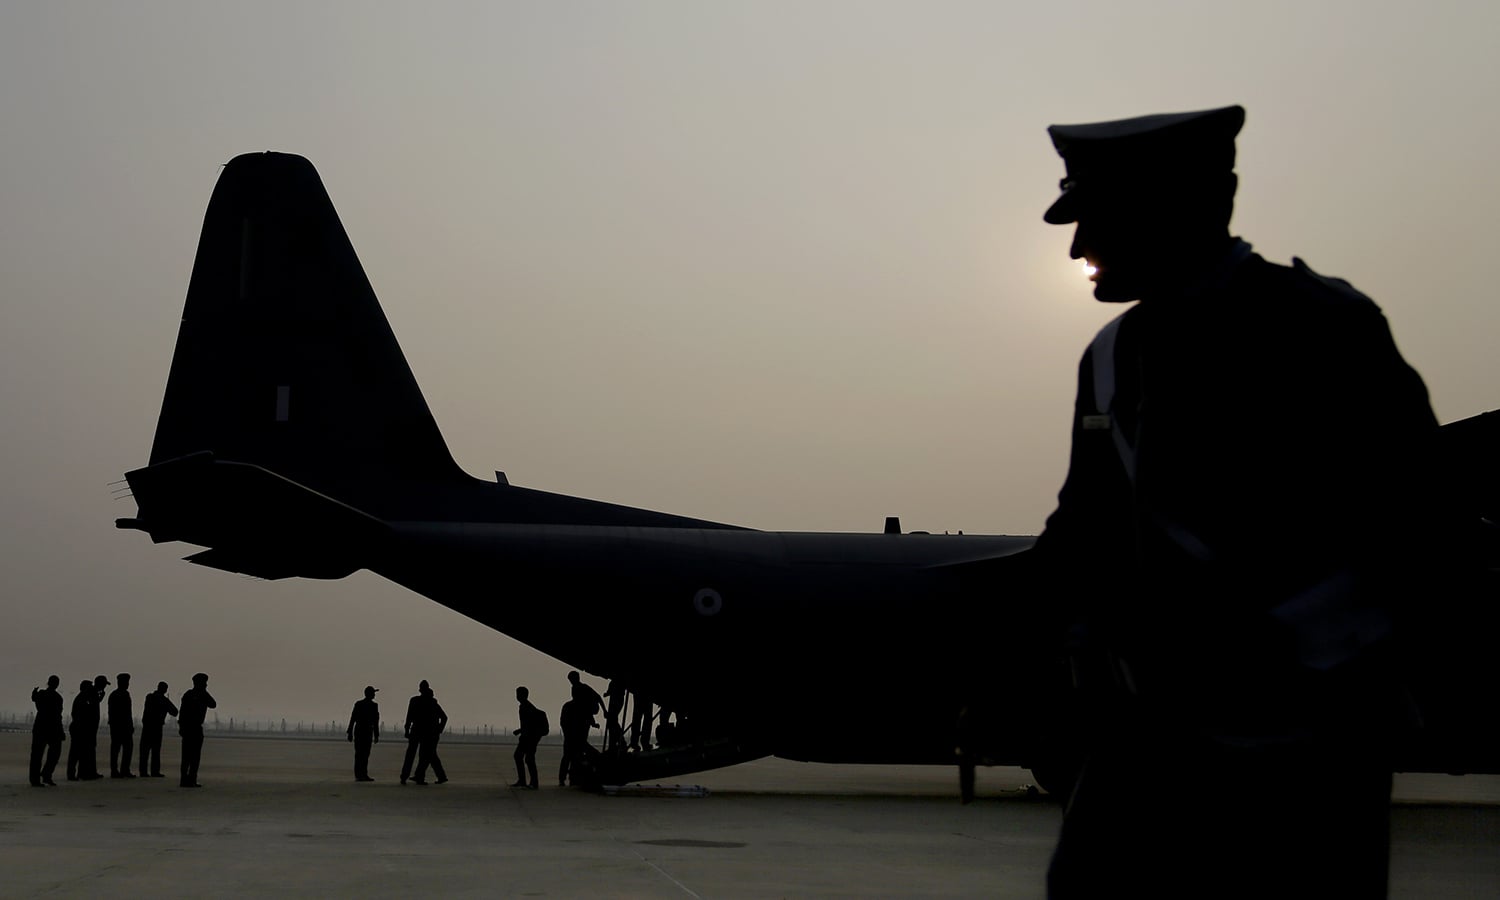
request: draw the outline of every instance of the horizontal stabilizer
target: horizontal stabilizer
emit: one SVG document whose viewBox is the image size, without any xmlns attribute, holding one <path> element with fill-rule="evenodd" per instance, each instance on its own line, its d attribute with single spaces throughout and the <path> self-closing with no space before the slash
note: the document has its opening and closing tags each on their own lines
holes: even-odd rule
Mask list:
<svg viewBox="0 0 1500 900">
<path fill-rule="evenodd" d="M 341 578 L 368 564 L 388 534 L 387 525 L 361 511 L 258 466 L 219 460 L 209 453 L 199 453 L 149 466 L 126 474 L 140 511 L 136 518 L 119 520 L 116 525 L 147 531 L 155 542 L 182 541 L 213 548 L 188 558 L 195 563 L 265 578 L 301 577 Z"/>
</svg>

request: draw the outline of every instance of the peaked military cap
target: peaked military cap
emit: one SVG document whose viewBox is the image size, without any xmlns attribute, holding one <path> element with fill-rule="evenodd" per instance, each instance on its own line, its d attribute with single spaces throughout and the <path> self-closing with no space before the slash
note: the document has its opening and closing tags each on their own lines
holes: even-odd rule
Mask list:
<svg viewBox="0 0 1500 900">
<path fill-rule="evenodd" d="M 1190 185 L 1193 180 L 1234 170 L 1235 139 L 1244 122 L 1245 110 L 1238 105 L 1209 110 L 1153 115 L 1095 123 L 1049 126 L 1048 131 L 1055 148 L 1066 164 L 1067 176 L 1060 184 L 1062 195 L 1047 209 L 1043 220 L 1053 225 L 1074 222 L 1090 196 L 1127 186 Z"/>
</svg>

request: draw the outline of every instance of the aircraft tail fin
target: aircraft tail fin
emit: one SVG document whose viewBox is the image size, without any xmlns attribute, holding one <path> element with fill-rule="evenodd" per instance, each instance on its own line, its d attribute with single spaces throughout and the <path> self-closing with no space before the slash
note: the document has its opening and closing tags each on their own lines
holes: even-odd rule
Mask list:
<svg viewBox="0 0 1500 900">
<path fill-rule="evenodd" d="M 242 155 L 227 163 L 218 181 L 206 213 L 150 460 L 153 465 L 204 451 L 219 459 L 252 464 L 344 501 L 358 504 L 357 485 L 382 481 L 442 482 L 467 479 L 451 456 L 316 170 L 304 157 L 270 152 Z"/>
</svg>

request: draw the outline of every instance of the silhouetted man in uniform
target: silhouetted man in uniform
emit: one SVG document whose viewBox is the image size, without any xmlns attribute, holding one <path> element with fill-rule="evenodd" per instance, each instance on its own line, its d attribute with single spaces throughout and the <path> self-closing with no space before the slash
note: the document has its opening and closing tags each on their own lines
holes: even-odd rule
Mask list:
<svg viewBox="0 0 1500 900">
<path fill-rule="evenodd" d="M 130 771 L 134 740 L 133 708 L 129 692 L 130 674 L 121 672 L 117 677 L 117 687 L 108 697 L 108 724 L 111 738 L 110 751 L 111 778 L 132 778 L 136 776 Z"/>
<path fill-rule="evenodd" d="M 87 769 L 82 760 L 83 747 L 81 738 L 88 715 L 87 706 L 93 696 L 93 683 L 86 680 L 80 683 L 79 691 L 75 696 L 71 704 L 68 731 L 73 739 L 70 745 L 66 767 L 66 776 L 69 781 L 81 780 L 81 773 L 86 773 Z"/>
<path fill-rule="evenodd" d="M 379 710 L 374 696 L 378 689 L 368 685 L 364 690 L 364 697 L 354 704 L 348 728 L 346 733 L 347 739 L 355 744 L 355 754 L 354 771 L 356 781 L 361 782 L 375 781 L 368 773 L 368 764 L 372 743 L 379 741 Z"/>
<path fill-rule="evenodd" d="M 29 771 L 29 781 L 32 786 L 55 786 L 52 776 L 60 757 L 62 743 L 64 739 L 64 728 L 62 720 L 63 699 L 57 689 L 60 682 L 59 676 L 49 676 L 46 689 L 33 688 L 31 699 L 37 709 L 33 724 Z"/>
<path fill-rule="evenodd" d="M 182 758 L 180 768 L 180 786 L 188 788 L 202 787 L 197 780 L 202 748 L 204 743 L 204 724 L 208 710 L 216 707 L 216 702 L 206 689 L 208 677 L 204 672 L 193 675 L 193 687 L 183 694 L 178 719 L 179 732 L 182 738 Z"/>
<path fill-rule="evenodd" d="M 409 742 L 406 760 L 403 766 L 402 783 L 405 784 L 413 752 L 417 755 L 415 775 L 411 779 L 413 784 L 426 785 L 425 775 L 430 765 L 433 770 L 438 785 L 448 780 L 437 752 L 439 737 L 447 723 L 447 717 L 426 680 L 420 682 L 419 693 L 409 701 L 405 730 Z"/>
<path fill-rule="evenodd" d="M 81 681 L 79 694 L 74 699 L 71 710 L 72 718 L 69 728 L 73 740 L 68 759 L 68 780 L 96 780 L 102 777 L 97 770 L 96 754 L 97 736 L 100 720 L 100 705 L 109 682 L 100 674 L 93 683 Z"/>
<path fill-rule="evenodd" d="M 418 734 L 413 733 L 413 723 L 419 714 L 419 706 L 425 692 L 429 690 L 429 684 L 425 679 L 419 682 L 419 690 L 417 694 L 412 696 L 409 700 L 404 726 L 404 736 L 408 743 L 405 752 L 399 780 L 403 786 L 407 783 L 413 770 L 420 746 L 420 738 Z"/>
<path fill-rule="evenodd" d="M 535 756 L 540 739 L 548 733 L 550 729 L 545 714 L 529 701 L 529 689 L 520 685 L 515 692 L 519 707 L 520 726 L 515 733 L 519 740 L 514 756 L 519 779 L 510 786 L 537 790 L 539 785 Z"/>
<path fill-rule="evenodd" d="M 161 771 L 161 748 L 165 718 L 169 715 L 174 717 L 178 716 L 178 709 L 167 696 L 168 686 L 167 682 L 159 682 L 156 691 L 147 695 L 143 701 L 142 728 L 139 750 L 139 774 L 143 777 L 165 777 Z"/>
<path fill-rule="evenodd" d="M 1297 259 L 1290 268 L 1269 263 L 1228 231 L 1235 190 L 1235 142 L 1245 111 L 1232 108 L 1048 129 L 1067 169 L 1061 196 L 1044 215 L 1049 224 L 1076 223 L 1071 255 L 1093 266 L 1094 296 L 1104 302 L 1140 301 L 1099 333 L 1080 364 L 1069 473 L 1035 552 L 1071 617 L 1072 654 L 1081 685 L 1083 769 L 1069 802 L 1048 878 L 1051 897 L 1228 897 L 1305 896 L 1384 897 L 1386 888 L 1392 731 L 1401 724 L 1390 657 L 1392 609 L 1413 582 L 1423 551 L 1400 544 L 1427 523 L 1421 479 L 1436 426 L 1421 379 L 1401 358 L 1379 308 L 1345 282 L 1319 275 Z M 1164 769 L 1181 789 L 1144 797 L 1140 786 Z"/>
</svg>

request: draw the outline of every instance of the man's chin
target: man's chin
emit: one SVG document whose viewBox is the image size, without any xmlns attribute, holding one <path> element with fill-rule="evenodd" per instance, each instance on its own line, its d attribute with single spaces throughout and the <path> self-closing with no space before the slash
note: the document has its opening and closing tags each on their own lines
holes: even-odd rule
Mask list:
<svg viewBox="0 0 1500 900">
<path fill-rule="evenodd" d="M 1094 279 L 1094 296 L 1099 302 L 1114 303 L 1130 302 L 1139 298 L 1140 294 L 1136 286 L 1127 279 L 1101 271 Z"/>
</svg>

